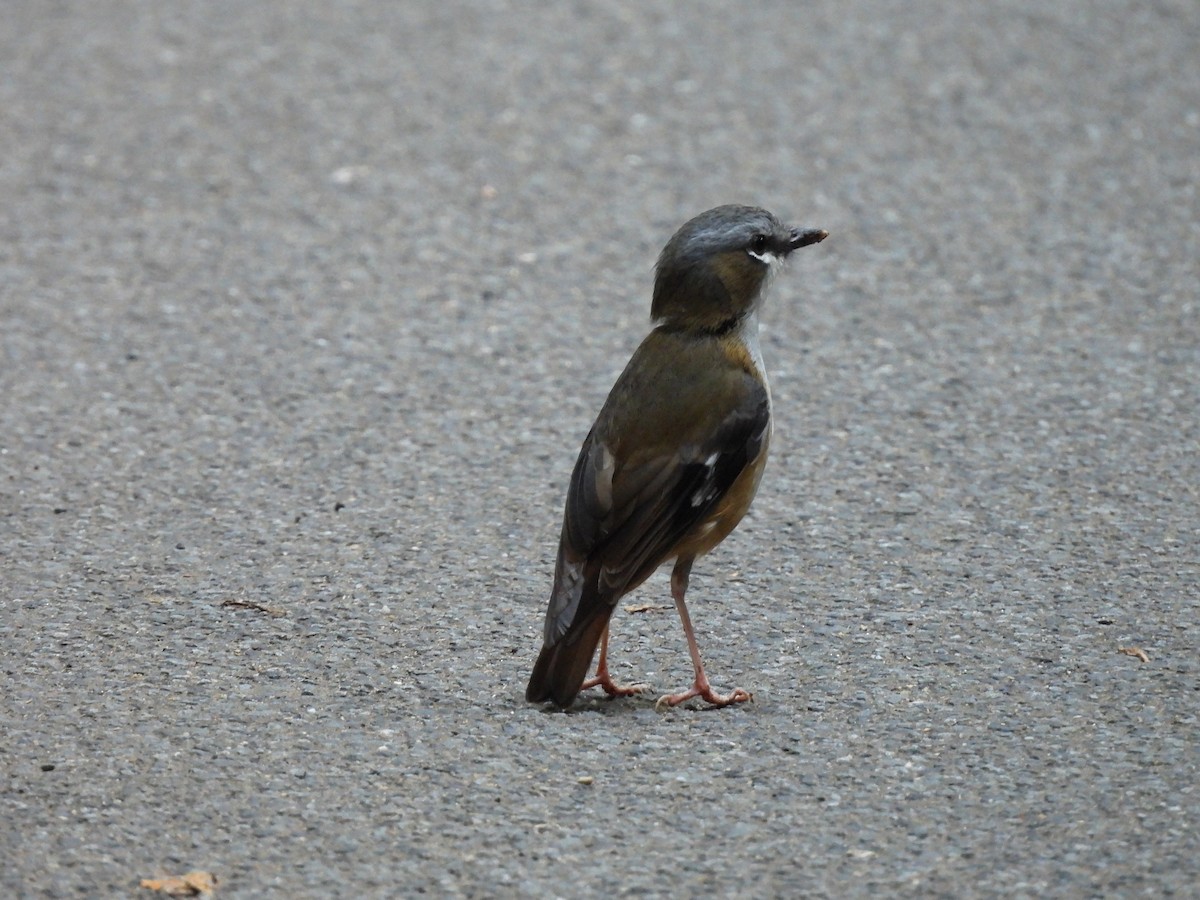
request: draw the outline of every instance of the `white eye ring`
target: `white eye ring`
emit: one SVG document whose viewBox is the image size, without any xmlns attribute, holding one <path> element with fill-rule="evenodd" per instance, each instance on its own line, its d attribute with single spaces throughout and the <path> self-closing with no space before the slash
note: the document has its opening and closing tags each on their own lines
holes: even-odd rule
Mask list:
<svg viewBox="0 0 1200 900">
<path fill-rule="evenodd" d="M 768 249 L 758 252 L 748 249 L 747 251 L 748 255 L 768 266 L 772 266 L 780 262 L 780 257 L 773 251 Z"/>
</svg>

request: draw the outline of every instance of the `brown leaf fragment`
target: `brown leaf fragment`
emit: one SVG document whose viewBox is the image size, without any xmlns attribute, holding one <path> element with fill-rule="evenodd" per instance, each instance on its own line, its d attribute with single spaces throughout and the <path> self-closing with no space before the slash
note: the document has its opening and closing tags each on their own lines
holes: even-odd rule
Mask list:
<svg viewBox="0 0 1200 900">
<path fill-rule="evenodd" d="M 193 871 L 181 876 L 169 876 L 159 879 L 144 879 L 139 883 L 142 888 L 161 892 L 170 896 L 184 897 L 209 896 L 213 894 L 217 883 L 217 877 L 211 873 L 202 871 Z"/>
<path fill-rule="evenodd" d="M 234 599 L 228 599 L 222 602 L 222 607 L 232 607 L 249 609 L 265 613 L 274 617 L 280 617 L 285 615 L 285 611 L 281 609 L 266 606 L 253 601 Z"/>
<path fill-rule="evenodd" d="M 1144 663 L 1149 661 L 1149 657 L 1145 650 L 1139 647 L 1134 647 L 1118 647 L 1118 652 L 1130 656 L 1134 657 Z"/>
<path fill-rule="evenodd" d="M 627 613 L 634 614 L 657 610 L 667 610 L 671 608 L 670 606 L 651 604 L 627 604 L 624 608 Z"/>
</svg>

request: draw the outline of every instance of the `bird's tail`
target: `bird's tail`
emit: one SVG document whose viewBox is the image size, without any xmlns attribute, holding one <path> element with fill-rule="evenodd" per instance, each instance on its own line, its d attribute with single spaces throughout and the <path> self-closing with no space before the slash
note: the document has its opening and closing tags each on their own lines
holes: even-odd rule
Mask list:
<svg viewBox="0 0 1200 900">
<path fill-rule="evenodd" d="M 544 646 L 534 666 L 526 692 L 526 700 L 530 702 L 552 701 L 563 710 L 572 703 L 585 679 L 601 638 L 615 607 L 605 603 L 599 605 L 587 621 L 576 626 L 556 644 Z"/>
</svg>

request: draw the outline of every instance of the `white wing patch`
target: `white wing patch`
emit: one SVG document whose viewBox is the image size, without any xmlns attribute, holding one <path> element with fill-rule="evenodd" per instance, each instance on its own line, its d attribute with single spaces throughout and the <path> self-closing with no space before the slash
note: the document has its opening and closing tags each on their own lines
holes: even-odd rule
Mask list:
<svg viewBox="0 0 1200 900">
<path fill-rule="evenodd" d="M 715 498 L 718 492 L 714 484 L 715 465 L 721 455 L 716 451 L 703 461 L 708 470 L 703 483 L 693 494 L 691 498 L 691 507 L 698 507 Z"/>
<path fill-rule="evenodd" d="M 598 444 L 593 451 L 593 460 L 595 477 L 594 486 L 598 502 L 603 510 L 611 510 L 613 503 L 612 486 L 615 469 L 615 457 L 605 444 Z"/>
</svg>

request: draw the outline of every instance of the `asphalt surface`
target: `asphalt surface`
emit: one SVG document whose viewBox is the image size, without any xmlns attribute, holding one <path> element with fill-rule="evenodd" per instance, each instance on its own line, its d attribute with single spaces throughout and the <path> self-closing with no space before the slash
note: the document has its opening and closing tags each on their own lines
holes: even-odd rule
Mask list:
<svg viewBox="0 0 1200 900">
<path fill-rule="evenodd" d="M 1200 856 L 1200 14 L 1192 1 L 1118 2 L 643 4 L 101 3 L 13 3 L 0 30 L 0 673 L 0 894 L 14 897 L 141 896 L 140 879 L 201 869 L 217 875 L 219 897 L 396 896 L 1197 896 Z M 754 203 L 832 236 L 798 255 L 767 303 L 764 340 L 777 414 L 773 455 L 752 515 L 692 573 L 692 610 L 715 687 L 752 689 L 756 702 L 724 711 L 655 713 L 652 699 L 585 701 L 567 716 L 527 705 L 521 696 L 539 642 L 567 476 L 592 416 L 647 325 L 653 259 L 673 229 L 695 213 L 724 202 Z M 617 677 L 679 690 L 691 673 L 664 575 L 657 575 L 617 614 L 613 647 Z"/>
</svg>

